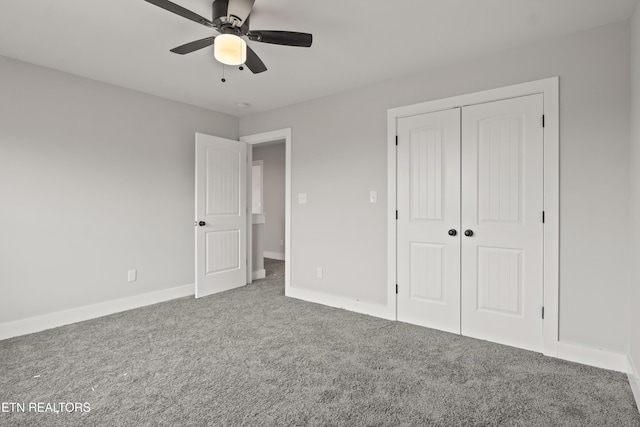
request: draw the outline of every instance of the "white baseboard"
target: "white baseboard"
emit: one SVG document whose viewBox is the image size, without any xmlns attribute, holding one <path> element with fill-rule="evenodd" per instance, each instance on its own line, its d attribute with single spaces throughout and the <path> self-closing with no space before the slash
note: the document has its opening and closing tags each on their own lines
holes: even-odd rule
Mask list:
<svg viewBox="0 0 640 427">
<path fill-rule="evenodd" d="M 42 331 L 53 328 L 104 316 L 137 308 L 188 296 L 194 295 L 194 284 L 182 286 L 109 301 L 38 316 L 0 324 L 0 340 Z"/>
<path fill-rule="evenodd" d="M 395 302 L 392 306 L 388 305 L 387 306 L 373 303 L 365 302 L 326 294 L 319 292 L 297 288 L 289 287 L 285 289 L 285 296 L 306 301 L 329 306 L 385 319 L 390 320 L 395 320 Z"/>
<path fill-rule="evenodd" d="M 627 373 L 629 369 L 629 360 L 627 355 L 579 345 L 565 342 L 558 342 L 558 351 L 557 358 L 609 370 Z"/>
<path fill-rule="evenodd" d="M 640 379 L 631 375 L 632 374 L 628 374 L 630 384 L 636 403 L 637 408 L 640 408 Z"/>
<path fill-rule="evenodd" d="M 278 260 L 285 261 L 285 254 L 283 253 L 272 252 L 268 251 L 264 251 L 263 254 L 265 258 L 274 259 Z"/>
<path fill-rule="evenodd" d="M 260 270 L 254 271 L 252 273 L 252 280 L 256 280 L 265 278 L 266 276 L 266 270 L 264 269 Z"/>
<path fill-rule="evenodd" d="M 628 367 L 629 365 L 628 373 L 632 376 L 637 380 L 640 381 L 640 370 L 638 369 L 638 365 L 635 364 L 633 358 L 632 360 L 631 355 L 628 355 Z"/>
<path fill-rule="evenodd" d="M 638 365 L 636 365 L 630 355 L 628 355 L 628 375 L 630 384 L 637 406 L 640 410 L 640 372 L 638 369 Z"/>
</svg>

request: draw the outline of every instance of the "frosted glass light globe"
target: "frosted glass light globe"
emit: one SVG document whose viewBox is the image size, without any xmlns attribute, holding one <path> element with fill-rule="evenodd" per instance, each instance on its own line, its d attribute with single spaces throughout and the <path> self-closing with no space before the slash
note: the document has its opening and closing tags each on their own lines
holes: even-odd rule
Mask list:
<svg viewBox="0 0 640 427">
<path fill-rule="evenodd" d="M 214 57 L 220 62 L 227 65 L 240 65 L 246 62 L 246 48 L 247 50 L 246 42 L 241 37 L 231 34 L 223 34 L 216 37 L 214 43 Z"/>
</svg>

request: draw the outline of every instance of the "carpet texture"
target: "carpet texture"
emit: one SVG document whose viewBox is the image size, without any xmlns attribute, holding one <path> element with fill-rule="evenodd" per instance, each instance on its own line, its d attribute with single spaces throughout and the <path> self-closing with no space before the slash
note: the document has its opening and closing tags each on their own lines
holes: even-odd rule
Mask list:
<svg viewBox="0 0 640 427">
<path fill-rule="evenodd" d="M 90 426 L 208 426 L 429 426 L 640 426 L 640 417 L 626 375 L 545 357 L 539 354 L 415 326 L 380 319 L 284 297 L 283 263 L 266 259 L 268 277 L 245 287 L 200 299 L 185 298 L 0 342 L 0 403 L 22 403 L 25 407 L 0 412 L 0 425 L 57 426 L 75 425 Z M 88 403 L 86 408 L 73 408 L 59 403 Z"/>
</svg>

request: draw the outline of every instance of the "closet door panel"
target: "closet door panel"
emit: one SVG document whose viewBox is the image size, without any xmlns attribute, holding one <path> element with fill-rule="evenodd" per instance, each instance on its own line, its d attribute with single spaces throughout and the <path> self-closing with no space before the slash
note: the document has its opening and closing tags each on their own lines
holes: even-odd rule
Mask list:
<svg viewBox="0 0 640 427">
<path fill-rule="evenodd" d="M 462 112 L 462 242 L 461 287 L 462 313 L 461 330 L 464 335 L 537 351 L 542 350 L 543 254 L 543 150 L 544 146 L 542 122 L 543 106 L 542 94 L 522 97 L 465 107 Z"/>
<path fill-rule="evenodd" d="M 460 333 L 460 109 L 454 109 L 398 119 L 398 218 L 397 222 L 398 282 L 397 310 L 398 320 L 452 332 Z M 448 230 L 455 230 L 455 235 L 450 235 Z"/>
</svg>

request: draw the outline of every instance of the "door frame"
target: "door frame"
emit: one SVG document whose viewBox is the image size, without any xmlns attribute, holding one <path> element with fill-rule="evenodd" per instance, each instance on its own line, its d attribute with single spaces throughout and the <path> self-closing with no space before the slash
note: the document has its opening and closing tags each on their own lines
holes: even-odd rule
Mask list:
<svg viewBox="0 0 640 427">
<path fill-rule="evenodd" d="M 253 161 L 252 152 L 252 147 L 256 145 L 284 140 L 285 146 L 285 295 L 288 295 L 291 285 L 291 178 L 291 127 L 277 130 L 239 137 L 239 141 L 249 144 L 248 155 L 248 165 L 252 165 Z M 252 277 L 252 216 L 248 214 L 247 225 L 247 261 L 248 265 L 247 274 L 247 283 L 252 283 Z M 251 206 L 251 168 L 248 168 L 248 189 L 247 194 L 249 206 Z"/>
<path fill-rule="evenodd" d="M 545 125 L 543 130 L 544 140 L 544 201 L 545 221 L 543 235 L 544 242 L 543 271 L 544 318 L 543 327 L 543 355 L 558 357 L 559 327 L 559 140 L 559 79 L 557 76 L 545 79 L 411 105 L 389 109 L 387 113 L 388 202 L 387 213 L 388 222 L 387 227 L 387 293 L 388 302 L 396 301 L 397 253 L 396 213 L 397 207 L 397 154 L 396 150 L 397 122 L 399 118 L 423 114 L 472 105 L 535 94 L 543 94 Z M 397 321 L 397 304 L 395 304 L 396 319 Z"/>
</svg>

